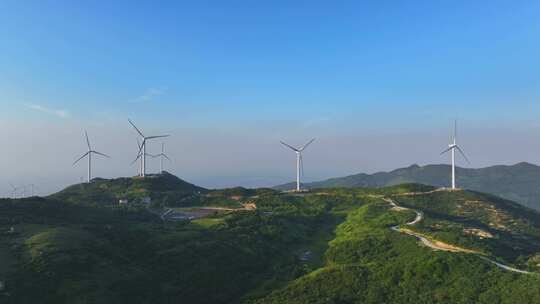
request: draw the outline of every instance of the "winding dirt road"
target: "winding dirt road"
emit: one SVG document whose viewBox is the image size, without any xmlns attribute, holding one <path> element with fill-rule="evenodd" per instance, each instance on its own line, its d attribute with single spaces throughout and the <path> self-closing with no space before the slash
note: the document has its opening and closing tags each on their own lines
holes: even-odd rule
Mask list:
<svg viewBox="0 0 540 304">
<path fill-rule="evenodd" d="M 389 228 L 395 231 L 416 237 L 418 239 L 426 246 L 435 250 L 438 250 L 452 252 L 457 252 L 474 254 L 478 256 L 482 259 L 504 270 L 524 274 L 535 274 L 532 272 L 522 270 L 506 265 L 500 263 L 490 259 L 485 256 L 480 252 L 468 249 L 445 243 L 441 241 L 433 240 L 427 238 L 423 235 L 406 228 L 403 228 L 398 225 Z M 410 210 L 416 213 L 416 216 L 414 220 L 405 224 L 408 226 L 412 226 L 423 220 L 423 213 L 417 210 L 412 209 L 400 206 L 395 203 L 395 201 L 388 197 L 384 197 L 383 200 L 391 205 L 393 210 L 400 211 Z M 409 193 L 401 195 L 414 195 L 427 194 L 429 193 Z M 435 191 L 431 191 L 432 194 Z"/>
</svg>

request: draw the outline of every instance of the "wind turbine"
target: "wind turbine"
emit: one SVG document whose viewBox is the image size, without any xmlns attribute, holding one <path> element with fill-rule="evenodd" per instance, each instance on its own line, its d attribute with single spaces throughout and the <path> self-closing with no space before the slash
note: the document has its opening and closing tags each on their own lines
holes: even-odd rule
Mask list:
<svg viewBox="0 0 540 304">
<path fill-rule="evenodd" d="M 142 139 L 141 148 L 140 146 L 138 155 L 142 156 L 142 165 L 141 176 L 145 178 L 146 172 L 146 155 L 147 157 L 146 150 L 146 144 L 147 140 L 149 140 L 157 138 L 168 137 L 169 135 L 148 136 L 144 136 L 142 132 L 138 129 L 130 119 L 128 119 L 129 122 L 141 137 Z"/>
<path fill-rule="evenodd" d="M 471 163 L 470 162 L 462 150 L 458 145 L 456 140 L 457 134 L 457 121 L 455 121 L 454 126 L 454 132 L 452 140 L 452 143 L 448 145 L 448 148 L 442 152 L 441 151 L 441 155 L 446 153 L 450 151 L 451 153 L 451 169 L 452 175 L 451 179 L 452 185 L 452 190 L 456 190 L 456 180 L 455 159 L 455 151 L 457 150 L 463 157 L 467 162 L 467 163 Z"/>
<path fill-rule="evenodd" d="M 165 158 L 170 161 L 172 160 L 164 153 L 164 147 L 165 143 L 162 143 L 162 146 L 161 153 L 157 155 L 153 156 L 154 157 L 160 157 L 160 173 L 161 175 L 164 171 L 163 170 L 163 159 Z"/>
<path fill-rule="evenodd" d="M 34 195 L 35 191 L 34 193 L 35 188 L 40 188 L 38 187 L 34 184 L 29 184 L 26 186 L 30 187 L 31 190 L 30 195 L 30 196 L 34 196 Z"/>
<path fill-rule="evenodd" d="M 16 198 L 17 196 L 17 191 L 22 187 L 17 187 L 15 186 L 11 183 L 8 184 L 11 186 L 12 190 L 10 194 L 11 197 Z"/>
<path fill-rule="evenodd" d="M 89 139 L 88 138 L 87 132 L 85 130 L 85 135 L 88 148 L 88 151 L 79 158 L 72 164 L 74 165 L 82 159 L 87 156 L 88 156 L 88 170 L 87 181 L 89 184 L 92 178 L 91 171 L 91 166 L 92 154 L 95 154 L 110 158 L 108 155 L 92 150 Z"/>
<path fill-rule="evenodd" d="M 136 158 L 131 164 L 133 164 L 138 160 L 140 159 L 139 176 L 142 176 L 142 171 L 143 165 L 141 156 L 142 154 L 140 151 Z M 141 145 L 138 138 L 137 141 L 137 145 L 139 150 L 141 149 Z M 146 153 L 146 156 L 156 157 L 156 155 L 154 155 Z"/>
<path fill-rule="evenodd" d="M 136 159 L 134 160 L 137 161 L 137 159 L 140 159 L 139 176 L 143 176 L 142 175 L 143 162 L 141 157 L 141 153 L 139 152 Z M 141 145 L 139 139 L 137 139 L 137 145 L 139 150 L 140 150 L 142 146 Z"/>
<path fill-rule="evenodd" d="M 21 185 L 22 191 L 21 198 L 23 198 L 27 197 L 27 185 L 23 185 L 22 187 Z"/>
<path fill-rule="evenodd" d="M 138 161 L 137 160 L 141 159 L 140 163 L 138 176 L 141 176 L 142 174 L 142 158 L 140 158 L 141 154 L 142 153 L 138 153 L 137 157 L 132 161 L 131 165 Z M 139 150 L 141 149 L 141 145 L 139 141 L 139 139 L 137 139 L 137 149 Z"/>
<path fill-rule="evenodd" d="M 301 147 L 300 148 L 296 148 L 282 141 L 280 141 L 283 145 L 289 148 L 295 152 L 297 156 L 297 163 L 296 161 L 297 167 L 296 173 L 297 179 L 296 184 L 296 191 L 300 192 L 300 175 L 301 169 L 303 174 L 303 165 L 302 152 L 316 139 L 314 138 L 307 143 Z"/>
</svg>

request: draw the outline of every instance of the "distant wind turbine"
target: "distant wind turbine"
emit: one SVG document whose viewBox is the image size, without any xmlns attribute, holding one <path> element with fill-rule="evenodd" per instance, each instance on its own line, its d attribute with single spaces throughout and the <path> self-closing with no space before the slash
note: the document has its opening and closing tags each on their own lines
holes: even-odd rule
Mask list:
<svg viewBox="0 0 540 304">
<path fill-rule="evenodd" d="M 110 158 L 109 156 L 100 152 L 93 150 L 92 150 L 89 139 L 88 138 L 87 132 L 85 130 L 85 135 L 88 148 L 88 151 L 79 158 L 72 164 L 74 165 L 80 161 L 82 159 L 87 156 L 88 156 L 88 169 L 87 182 L 90 183 L 92 177 L 91 164 L 92 166 L 91 160 L 92 162 L 92 154 L 95 154 Z"/>
<path fill-rule="evenodd" d="M 164 158 L 170 161 L 172 160 L 164 153 L 164 147 L 165 143 L 162 143 L 161 148 L 161 153 L 157 155 L 153 156 L 156 157 L 160 157 L 160 174 L 163 174 L 163 162 Z"/>
<path fill-rule="evenodd" d="M 38 187 L 34 184 L 30 184 L 26 186 L 30 187 L 30 195 L 33 196 L 34 196 L 35 192 L 34 193 L 35 188 L 40 188 Z"/>
<path fill-rule="evenodd" d="M 12 190 L 10 194 L 11 197 L 16 198 L 17 196 L 17 191 L 19 191 L 21 187 L 17 187 L 15 186 L 11 183 L 8 184 L 11 186 Z"/>
<path fill-rule="evenodd" d="M 141 148 L 140 146 L 138 154 L 142 157 L 142 165 L 141 176 L 145 178 L 146 172 L 146 155 L 147 157 L 146 150 L 146 143 L 147 141 L 152 139 L 166 137 L 170 136 L 171 135 L 166 135 L 148 136 L 144 136 L 142 132 L 138 129 L 130 119 L 128 119 L 129 122 L 141 137 L 142 139 Z"/>
<path fill-rule="evenodd" d="M 289 148 L 295 152 L 297 156 L 297 160 L 296 165 L 297 163 L 296 169 L 297 167 L 296 174 L 297 179 L 296 182 L 296 191 L 300 191 L 300 182 L 301 184 L 300 177 L 300 173 L 302 169 L 302 175 L 303 173 L 303 165 L 302 152 L 316 139 L 314 138 L 307 143 L 301 147 L 300 148 L 296 148 L 282 141 L 280 141 L 283 145 Z"/>
<path fill-rule="evenodd" d="M 441 155 L 446 153 L 450 151 L 451 153 L 451 175 L 452 189 L 455 190 L 456 188 L 456 180 L 455 159 L 455 151 L 457 150 L 463 157 L 467 162 L 468 163 L 470 163 L 468 159 L 462 150 L 457 144 L 456 138 L 457 136 L 457 121 L 455 121 L 454 126 L 454 132 L 451 145 L 450 143 L 448 147 L 448 148 L 442 152 L 441 151 Z"/>
</svg>

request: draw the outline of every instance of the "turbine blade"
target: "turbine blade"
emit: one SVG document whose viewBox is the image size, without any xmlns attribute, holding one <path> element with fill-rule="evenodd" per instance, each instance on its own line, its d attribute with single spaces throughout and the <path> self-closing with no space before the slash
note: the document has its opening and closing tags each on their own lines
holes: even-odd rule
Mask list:
<svg viewBox="0 0 540 304">
<path fill-rule="evenodd" d="M 85 135 L 88 148 L 89 152 L 91 149 L 91 147 L 87 132 L 85 129 Z"/>
<path fill-rule="evenodd" d="M 138 149 L 141 149 L 141 145 L 139 140 L 137 137 L 137 145 Z"/>
<path fill-rule="evenodd" d="M 92 152 L 90 151 L 87 152 L 75 161 L 73 164 L 74 165 L 89 154 Z"/>
<path fill-rule="evenodd" d="M 139 134 L 140 136 L 144 138 L 144 135 L 142 133 L 134 124 L 129 118 L 128 120 L 129 122 Z"/>
<path fill-rule="evenodd" d="M 90 151 L 92 152 L 99 155 L 109 158 L 111 157 L 107 155 L 96 151 Z"/>
<path fill-rule="evenodd" d="M 161 148 L 162 146 L 162 150 L 161 153 L 164 153 L 164 147 L 165 143 L 162 143 Z"/>
<path fill-rule="evenodd" d="M 138 156 L 141 156 L 142 149 L 143 149 L 146 143 L 146 138 L 143 138 L 143 140 L 139 147 Z"/>
<path fill-rule="evenodd" d="M 132 161 L 130 165 L 132 165 L 136 162 L 138 162 L 136 161 L 140 158 L 141 154 L 139 154 L 134 161 Z"/>
<path fill-rule="evenodd" d="M 453 147 L 450 147 L 446 149 L 440 153 L 441 155 L 446 153 L 451 150 L 452 150 Z"/>
<path fill-rule="evenodd" d="M 459 146 L 456 146 L 456 147 L 460 153 L 464 158 L 467 162 L 468 163 L 470 164 L 470 162 L 468 158 L 467 158 L 465 154 Z"/>
<path fill-rule="evenodd" d="M 162 154 L 163 158 L 164 157 L 168 160 L 172 162 L 172 161 L 166 154 Z"/>
<path fill-rule="evenodd" d="M 299 150 L 286 143 L 282 141 L 280 141 L 280 143 L 296 152 L 299 152 Z"/>
<path fill-rule="evenodd" d="M 171 135 L 161 135 L 157 136 L 151 136 L 144 138 L 147 139 L 152 139 L 159 138 L 168 137 Z"/>
<path fill-rule="evenodd" d="M 311 143 L 315 141 L 315 138 L 314 138 L 310 140 L 310 141 L 298 150 L 302 151 L 308 147 Z"/>
</svg>

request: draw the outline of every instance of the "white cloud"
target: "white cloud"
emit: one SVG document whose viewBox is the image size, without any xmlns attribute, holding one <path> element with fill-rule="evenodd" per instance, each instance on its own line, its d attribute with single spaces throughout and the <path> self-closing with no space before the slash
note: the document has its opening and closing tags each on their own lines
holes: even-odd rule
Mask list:
<svg viewBox="0 0 540 304">
<path fill-rule="evenodd" d="M 61 118 L 66 118 L 70 115 L 68 111 L 66 110 L 53 109 L 45 107 L 40 105 L 34 104 L 30 104 L 29 103 L 28 108 L 45 113 L 49 114 L 54 115 Z"/>
<path fill-rule="evenodd" d="M 158 97 L 164 95 L 165 93 L 165 89 L 157 88 L 149 88 L 140 96 L 139 96 L 132 100 L 132 102 L 146 102 L 154 100 Z"/>
</svg>

